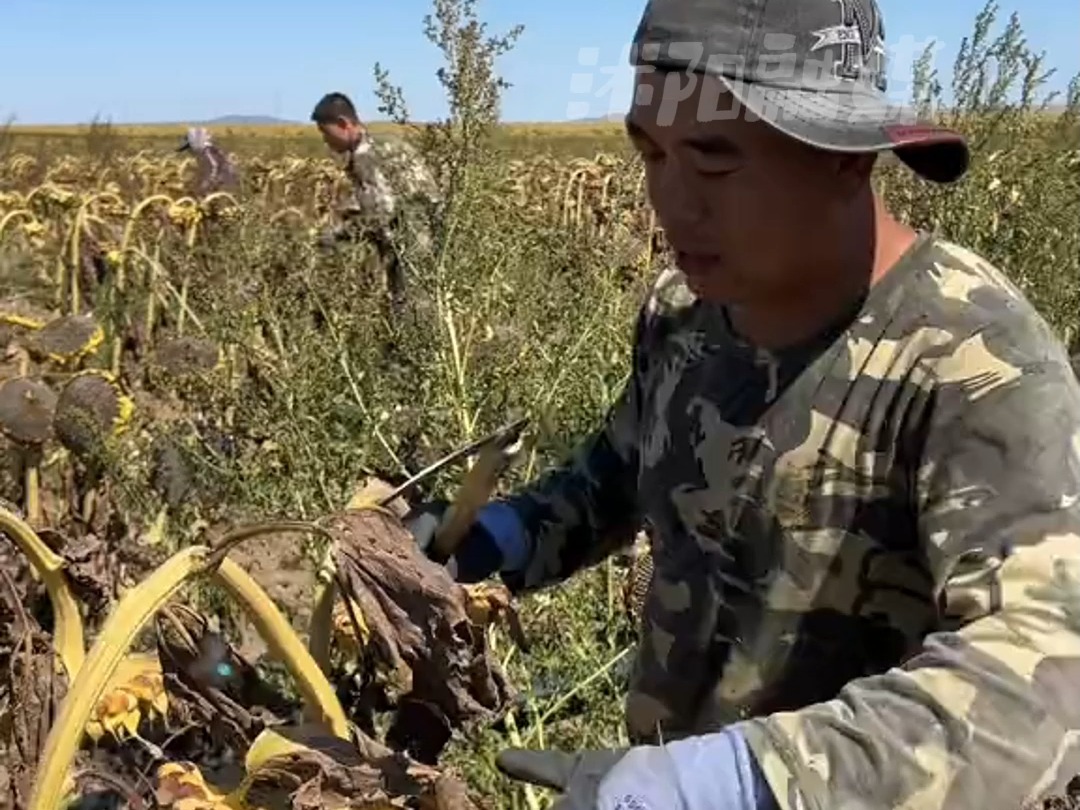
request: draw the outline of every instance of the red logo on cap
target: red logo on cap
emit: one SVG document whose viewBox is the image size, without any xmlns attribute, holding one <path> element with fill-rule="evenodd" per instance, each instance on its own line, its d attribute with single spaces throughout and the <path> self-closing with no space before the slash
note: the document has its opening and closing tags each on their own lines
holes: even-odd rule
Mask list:
<svg viewBox="0 0 1080 810">
<path fill-rule="evenodd" d="M 897 124 L 884 127 L 886 135 L 895 143 L 906 143 L 917 140 L 932 140 L 936 141 L 947 140 L 960 140 L 961 136 L 950 130 L 930 125 L 920 124 L 905 125 Z"/>
</svg>

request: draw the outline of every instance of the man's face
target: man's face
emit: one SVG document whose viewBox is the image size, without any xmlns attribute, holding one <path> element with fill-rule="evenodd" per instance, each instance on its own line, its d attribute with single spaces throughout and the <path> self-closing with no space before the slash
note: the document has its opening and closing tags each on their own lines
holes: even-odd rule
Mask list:
<svg viewBox="0 0 1080 810">
<path fill-rule="evenodd" d="M 317 124 L 319 130 L 326 145 L 335 153 L 344 153 L 353 148 L 360 136 L 360 125 L 345 118 L 338 118 L 331 122 L 321 122 Z"/>
<path fill-rule="evenodd" d="M 701 74 L 641 72 L 637 78 L 635 101 L 627 118 L 628 135 L 645 162 L 647 194 L 692 290 L 702 298 L 724 304 L 748 304 L 795 296 L 813 281 L 814 256 L 829 255 L 828 246 L 849 184 L 840 175 L 841 160 L 787 137 L 760 120 L 748 121 L 744 108 L 732 115 L 734 100 L 717 78 Z"/>
</svg>

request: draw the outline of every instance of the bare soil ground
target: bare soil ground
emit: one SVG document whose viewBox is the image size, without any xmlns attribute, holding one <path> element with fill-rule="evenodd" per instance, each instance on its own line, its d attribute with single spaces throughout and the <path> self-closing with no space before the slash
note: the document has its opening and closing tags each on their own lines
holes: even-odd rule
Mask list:
<svg viewBox="0 0 1080 810">
<path fill-rule="evenodd" d="M 229 555 L 258 582 L 290 620 L 293 628 L 305 638 L 308 631 L 317 583 L 316 565 L 306 552 L 303 540 L 295 535 L 275 535 L 261 536 L 245 541 Z M 249 621 L 241 620 L 239 626 L 238 650 L 247 658 L 256 661 L 266 650 L 265 645 Z"/>
</svg>

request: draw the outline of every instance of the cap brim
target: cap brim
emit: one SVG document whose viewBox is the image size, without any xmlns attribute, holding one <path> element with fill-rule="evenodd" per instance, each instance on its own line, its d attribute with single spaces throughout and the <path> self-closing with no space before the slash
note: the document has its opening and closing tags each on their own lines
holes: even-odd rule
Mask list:
<svg viewBox="0 0 1080 810">
<path fill-rule="evenodd" d="M 857 153 L 891 151 L 918 175 L 933 182 L 950 183 L 961 178 L 967 170 L 970 158 L 968 146 L 962 135 L 951 130 L 918 121 L 910 110 L 891 104 L 883 97 L 858 85 L 850 91 L 841 93 L 768 85 L 720 76 L 730 92 L 749 112 L 789 136 L 813 146 L 826 150 Z"/>
</svg>

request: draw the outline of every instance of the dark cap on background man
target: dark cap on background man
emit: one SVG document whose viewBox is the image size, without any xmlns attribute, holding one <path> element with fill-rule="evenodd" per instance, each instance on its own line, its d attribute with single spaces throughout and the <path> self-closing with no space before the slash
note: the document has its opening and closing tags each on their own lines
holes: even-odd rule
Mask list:
<svg viewBox="0 0 1080 810">
<path fill-rule="evenodd" d="M 630 61 L 637 67 L 711 74 L 719 78 L 743 108 L 789 136 L 822 149 L 857 153 L 891 151 L 921 177 L 938 182 L 953 182 L 965 174 L 969 160 L 968 147 L 960 134 L 916 119 L 911 110 L 888 101 L 883 17 L 875 0 L 649 0 L 634 38 Z M 724 111 L 701 111 L 715 118 Z"/>
</svg>

